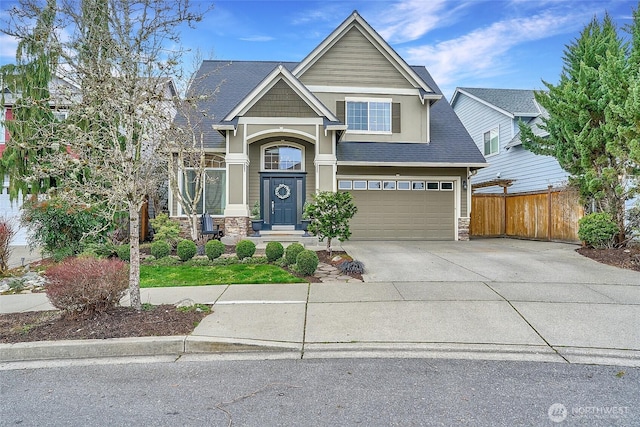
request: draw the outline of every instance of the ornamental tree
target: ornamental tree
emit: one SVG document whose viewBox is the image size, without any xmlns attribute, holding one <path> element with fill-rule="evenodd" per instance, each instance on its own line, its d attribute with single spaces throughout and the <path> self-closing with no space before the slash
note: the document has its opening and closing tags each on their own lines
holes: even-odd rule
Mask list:
<svg viewBox="0 0 640 427">
<path fill-rule="evenodd" d="M 351 194 L 347 192 L 331 192 L 328 191 L 315 194 L 312 201 L 305 206 L 304 214 L 310 221 L 308 230 L 318 236 L 321 242 L 327 238 L 327 251 L 332 254 L 331 243 L 333 238 L 337 238 L 341 241 L 349 240 L 351 234 L 349 223 L 350 219 L 357 213 L 357 208 L 354 204 Z"/>
<path fill-rule="evenodd" d="M 120 212 L 128 213 L 130 251 L 129 290 L 132 307 L 141 310 L 139 282 L 139 211 L 147 196 L 153 193 L 166 178 L 165 172 L 157 173 L 164 163 L 159 153 L 159 141 L 166 137 L 174 110 L 172 104 L 176 95 L 171 89 L 172 79 L 181 77 L 179 65 L 184 51 L 180 46 L 180 32 L 184 26 L 200 21 L 204 12 L 193 10 L 190 0 L 83 0 L 79 2 L 61 0 L 57 3 L 52 0 L 44 7 L 36 0 L 20 0 L 3 23 L 3 31 L 19 40 L 35 40 L 31 27 L 45 13 L 52 13 L 54 18 L 50 35 L 54 40 L 66 80 L 72 83 L 66 93 L 60 90 L 69 117 L 51 132 L 37 122 L 26 122 L 40 131 L 40 137 L 24 141 L 38 154 L 28 159 L 34 162 L 30 177 L 49 176 L 55 171 L 66 171 L 57 179 L 55 192 L 58 196 L 77 203 L 102 204 L 106 215 L 112 218 Z M 42 146 L 65 148 L 40 154 L 36 149 Z"/>
<path fill-rule="evenodd" d="M 543 118 L 543 128 L 549 133 L 548 137 L 537 136 L 524 124 L 520 125 L 524 146 L 535 153 L 554 156 L 562 168 L 570 173 L 570 184 L 577 188 L 585 204 L 594 205 L 596 210 L 609 213 L 618 227 L 617 243 L 622 244 L 625 240 L 624 229 L 625 201 L 634 197 L 637 192 L 640 160 L 640 67 L 640 18 L 636 10 L 632 25 L 627 28 L 631 35 L 631 42 L 627 43 L 619 36 L 616 26 L 607 14 L 601 23 L 595 18 L 585 27 L 577 40 L 567 46 L 563 60 L 564 66 L 558 84 L 543 82 L 548 91 L 537 92 L 535 96 L 538 103 L 546 109 L 548 117 Z"/>
</svg>

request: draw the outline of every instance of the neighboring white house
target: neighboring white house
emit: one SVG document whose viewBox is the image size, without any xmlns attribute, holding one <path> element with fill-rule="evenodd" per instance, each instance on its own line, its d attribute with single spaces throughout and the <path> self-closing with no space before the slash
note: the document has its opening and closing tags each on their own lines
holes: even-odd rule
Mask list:
<svg viewBox="0 0 640 427">
<path fill-rule="evenodd" d="M 487 161 L 489 166 L 483 169 L 479 169 L 477 175 L 472 178 L 474 193 L 502 193 L 504 185 L 508 187 L 508 193 L 520 193 L 547 190 L 550 185 L 556 188 L 564 187 L 567 183 L 568 173 L 562 169 L 554 157 L 535 154 L 523 147 L 520 137 L 518 123 L 522 121 L 530 126 L 536 135 L 545 136 L 546 132 L 539 128 L 546 111 L 535 100 L 533 90 L 458 87 L 455 91 L 451 101 L 451 105 Z"/>
</svg>

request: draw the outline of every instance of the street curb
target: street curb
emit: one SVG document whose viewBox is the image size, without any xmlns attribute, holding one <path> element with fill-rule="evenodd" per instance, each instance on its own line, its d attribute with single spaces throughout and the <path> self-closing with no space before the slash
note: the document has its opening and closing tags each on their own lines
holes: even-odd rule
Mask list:
<svg viewBox="0 0 640 427">
<path fill-rule="evenodd" d="M 120 357 L 157 356 L 173 355 L 177 358 L 182 355 L 191 354 L 260 352 L 295 352 L 300 354 L 302 350 L 302 344 L 273 342 L 268 341 L 216 338 L 200 336 L 167 336 L 163 337 L 139 337 L 84 340 L 43 341 L 8 344 L 0 344 L 0 363 L 34 361 L 76 359 Z"/>
<path fill-rule="evenodd" d="M 167 337 L 149 337 L 115 338 L 99 340 L 80 340 L 46 341 L 6 344 L 0 344 L 0 362 L 10 362 L 44 360 L 75 359 L 111 357 L 151 356 L 164 355 L 176 355 L 176 357 L 184 352 L 185 336 L 169 336 Z"/>
</svg>

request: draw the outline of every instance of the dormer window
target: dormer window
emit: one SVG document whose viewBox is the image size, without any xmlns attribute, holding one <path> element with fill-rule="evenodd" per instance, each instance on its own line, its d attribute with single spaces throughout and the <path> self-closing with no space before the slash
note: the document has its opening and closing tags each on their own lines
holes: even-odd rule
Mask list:
<svg viewBox="0 0 640 427">
<path fill-rule="evenodd" d="M 390 134 L 392 130 L 392 100 L 384 98 L 346 98 L 346 123 L 348 127 L 347 132 L 360 133 L 375 133 Z"/>
</svg>

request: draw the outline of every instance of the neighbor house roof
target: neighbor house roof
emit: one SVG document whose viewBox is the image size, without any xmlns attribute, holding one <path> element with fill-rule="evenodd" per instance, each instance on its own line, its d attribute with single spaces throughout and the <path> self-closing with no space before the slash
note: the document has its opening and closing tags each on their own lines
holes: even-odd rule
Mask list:
<svg viewBox="0 0 640 427">
<path fill-rule="evenodd" d="M 480 88 L 458 87 L 452 98 L 452 105 L 460 92 L 479 101 L 512 117 L 535 117 L 541 114 L 541 108 L 534 99 L 534 90 L 510 89 Z"/>
</svg>

